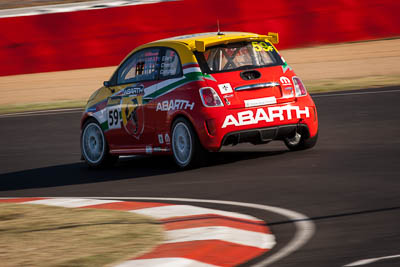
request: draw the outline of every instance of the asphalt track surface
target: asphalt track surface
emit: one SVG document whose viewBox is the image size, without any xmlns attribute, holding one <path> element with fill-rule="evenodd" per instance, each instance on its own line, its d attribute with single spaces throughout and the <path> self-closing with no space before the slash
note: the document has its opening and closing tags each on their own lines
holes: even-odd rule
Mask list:
<svg viewBox="0 0 400 267">
<path fill-rule="evenodd" d="M 57 197 L 153 197 L 186 198 L 235 201 L 281 207 L 307 215 L 317 227 L 312 239 L 298 251 L 279 261 L 272 266 L 342 266 L 363 259 L 400 255 L 400 110 L 400 87 L 385 88 L 313 95 L 318 108 L 320 127 L 319 141 L 316 147 L 308 151 L 290 152 L 279 142 L 256 146 L 246 144 L 224 148 L 222 152 L 213 155 L 209 166 L 187 171 L 178 171 L 168 157 L 138 157 L 122 160 L 114 168 L 101 171 L 89 170 L 79 159 L 79 126 L 80 112 L 72 111 L 64 113 L 33 115 L 0 118 L 0 197 L 38 196 Z M 269 255 L 282 249 L 294 235 L 295 229 L 293 222 L 279 215 L 245 207 L 204 203 L 196 204 L 201 206 L 235 211 L 250 214 L 267 221 L 277 238 L 278 244 Z M 393 257 L 365 265 L 369 267 L 388 266 L 400 266 L 400 257 Z M 250 265 L 266 258 L 268 254 L 249 263 Z"/>
</svg>

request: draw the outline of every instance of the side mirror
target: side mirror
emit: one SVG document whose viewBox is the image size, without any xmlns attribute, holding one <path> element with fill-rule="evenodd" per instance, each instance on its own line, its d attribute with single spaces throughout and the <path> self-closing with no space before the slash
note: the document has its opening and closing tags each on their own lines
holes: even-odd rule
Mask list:
<svg viewBox="0 0 400 267">
<path fill-rule="evenodd" d="M 110 87 L 110 82 L 108 81 L 104 81 L 103 84 L 105 87 Z"/>
</svg>

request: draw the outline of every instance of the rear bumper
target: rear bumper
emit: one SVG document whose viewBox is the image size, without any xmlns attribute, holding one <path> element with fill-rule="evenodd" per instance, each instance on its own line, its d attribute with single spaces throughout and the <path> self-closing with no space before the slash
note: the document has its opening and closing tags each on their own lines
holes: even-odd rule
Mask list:
<svg viewBox="0 0 400 267">
<path fill-rule="evenodd" d="M 317 111 L 315 105 L 310 96 L 306 96 L 289 103 L 248 108 L 238 109 L 228 109 L 224 107 L 212 109 L 208 109 L 204 108 L 202 114 L 197 113 L 198 117 L 194 119 L 194 124 L 202 145 L 206 149 L 210 151 L 218 151 L 223 145 L 236 144 L 234 143 L 249 142 L 255 144 L 266 143 L 272 140 L 280 140 L 284 137 L 289 136 L 300 126 L 311 137 L 315 136 L 318 131 L 318 124 Z"/>
<path fill-rule="evenodd" d="M 290 136 L 294 136 L 296 132 L 300 132 L 305 133 L 309 136 L 309 130 L 306 124 L 290 124 L 288 125 L 282 125 L 278 126 L 261 128 L 231 132 L 225 135 L 222 140 L 222 146 L 231 145 L 235 145 L 241 143 L 248 142 L 254 144 L 260 144 L 267 143 L 273 140 L 283 140 L 283 138 Z"/>
</svg>

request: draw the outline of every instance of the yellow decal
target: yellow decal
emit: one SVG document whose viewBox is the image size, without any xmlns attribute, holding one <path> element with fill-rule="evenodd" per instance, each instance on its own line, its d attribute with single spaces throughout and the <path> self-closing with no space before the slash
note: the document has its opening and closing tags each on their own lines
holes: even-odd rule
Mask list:
<svg viewBox="0 0 400 267">
<path fill-rule="evenodd" d="M 252 42 L 252 45 L 255 50 L 255 51 L 259 52 L 263 50 L 267 52 L 271 52 L 273 51 L 273 47 L 268 45 L 267 43 L 263 42 Z"/>
<path fill-rule="evenodd" d="M 130 120 L 134 120 L 135 113 L 137 108 L 142 104 L 142 96 L 136 96 L 134 97 L 126 97 L 122 98 L 121 108 L 122 114 L 123 125 L 126 126 Z"/>
<path fill-rule="evenodd" d="M 143 133 L 144 127 L 144 117 L 143 104 L 143 100 L 142 96 L 135 96 L 131 97 L 123 97 L 121 103 L 121 110 L 122 116 L 123 126 L 126 132 L 137 139 L 139 139 L 141 134 Z"/>
</svg>

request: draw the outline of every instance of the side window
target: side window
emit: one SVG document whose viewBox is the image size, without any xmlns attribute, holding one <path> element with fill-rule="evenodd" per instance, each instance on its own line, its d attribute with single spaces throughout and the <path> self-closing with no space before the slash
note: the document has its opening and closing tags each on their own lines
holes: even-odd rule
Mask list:
<svg viewBox="0 0 400 267">
<path fill-rule="evenodd" d="M 162 58 L 161 62 L 160 71 L 160 79 L 166 79 L 171 78 L 178 77 L 182 75 L 182 70 L 181 65 L 178 54 L 177 54 L 174 50 L 166 48 L 165 53 Z"/>
<path fill-rule="evenodd" d="M 141 81 L 152 80 L 156 80 L 157 78 L 158 67 L 160 62 L 160 48 L 149 48 L 138 52 L 131 56 L 121 67 L 118 72 L 118 76 L 117 80 L 118 84 L 131 83 Z"/>
</svg>

